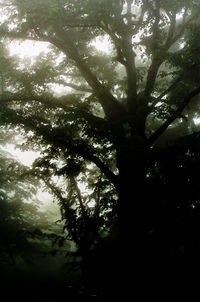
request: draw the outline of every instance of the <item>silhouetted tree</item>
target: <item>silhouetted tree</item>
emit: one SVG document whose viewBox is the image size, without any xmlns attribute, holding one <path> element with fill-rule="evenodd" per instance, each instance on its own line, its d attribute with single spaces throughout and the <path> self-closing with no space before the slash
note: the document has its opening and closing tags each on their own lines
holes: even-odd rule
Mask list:
<svg viewBox="0 0 200 302">
<path fill-rule="evenodd" d="M 5 85 L 1 98 L 1 123 L 19 127 L 26 138 L 26 147 L 41 150 L 41 158 L 34 165 L 32 173 L 42 178 L 61 202 L 61 209 L 69 235 L 76 243 L 83 256 L 93 249 L 95 255 L 96 251 L 93 245 L 104 228 L 110 231 L 110 242 L 103 240 L 96 243 L 100 251 L 96 259 L 101 258 L 103 268 L 98 268 L 95 276 L 114 284 L 114 290 L 117 284 L 128 284 L 130 271 L 138 278 L 136 283 L 144 286 L 158 282 L 160 277 L 153 279 L 153 271 L 162 276 L 171 270 L 180 273 L 183 263 L 186 234 L 192 229 L 189 214 L 198 211 L 199 196 L 195 186 L 199 178 L 193 166 L 198 167 L 198 150 L 192 151 L 187 145 L 191 139 L 194 147 L 199 136 L 190 133 L 191 128 L 185 127 L 184 140 L 178 134 L 167 144 L 158 141 L 168 128 L 177 131 L 175 125 L 186 124 L 198 115 L 198 111 L 191 114 L 190 103 L 200 93 L 199 52 L 199 1 L 126 0 L 42 1 L 2 1 L 1 8 L 7 14 L 0 28 L 2 40 L 8 39 L 42 41 L 50 43 L 50 52 L 39 57 L 28 70 L 26 66 L 14 73 L 15 85 Z M 105 38 L 111 47 L 109 53 L 97 51 L 94 43 Z M 54 92 L 55 84 L 70 87 L 71 91 L 59 97 Z M 52 183 L 54 175 L 61 176 L 64 182 L 67 177 L 67 182 L 57 187 Z M 82 196 L 79 186 L 87 182 L 91 192 Z M 93 203 L 93 207 L 87 205 L 89 201 Z M 10 72 L 8 79 L 13 79 Z"/>
</svg>

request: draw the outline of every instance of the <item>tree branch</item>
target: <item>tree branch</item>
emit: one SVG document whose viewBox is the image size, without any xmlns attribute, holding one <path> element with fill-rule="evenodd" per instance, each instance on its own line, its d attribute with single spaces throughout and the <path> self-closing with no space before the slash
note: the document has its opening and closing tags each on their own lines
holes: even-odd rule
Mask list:
<svg viewBox="0 0 200 302">
<path fill-rule="evenodd" d="M 184 80 L 185 75 L 186 76 L 188 76 L 189 73 L 194 71 L 196 66 L 197 66 L 196 64 L 192 64 L 190 67 L 177 77 L 177 79 L 162 93 L 160 95 L 157 99 L 156 97 L 156 101 L 159 101 L 166 95 L 174 89 L 175 89 L 181 80 Z"/>
<path fill-rule="evenodd" d="M 81 192 L 78 186 L 77 181 L 75 177 L 72 176 L 71 175 L 70 180 L 72 184 L 75 189 L 79 203 L 82 214 L 82 216 L 85 222 L 86 225 L 88 218 L 88 217 L 87 213 L 86 208 L 84 205 L 84 202 L 82 197 Z"/>
<path fill-rule="evenodd" d="M 127 6 L 127 11 L 126 18 L 129 26 L 132 22 L 132 8 L 133 0 L 126 0 Z"/>
<path fill-rule="evenodd" d="M 127 34 L 122 37 L 121 39 L 117 37 L 109 27 L 110 26 L 102 26 L 102 29 L 109 35 L 113 42 L 115 46 L 117 54 L 116 59 L 118 62 L 125 66 L 127 77 L 127 102 L 128 108 L 130 113 L 134 113 L 136 108 L 137 102 L 137 81 L 136 70 L 135 59 L 136 55 L 132 47 L 132 33 L 129 29 L 129 25 L 127 25 L 123 23 L 123 24 L 127 29 Z M 128 2 L 130 7 L 132 4 L 132 0 Z"/>
<path fill-rule="evenodd" d="M 166 89 L 163 93 L 162 92 L 158 98 L 156 98 L 156 101 L 159 101 L 160 100 L 166 95 L 174 89 L 175 89 L 179 82 L 183 79 L 184 75 L 182 74 Z"/>
<path fill-rule="evenodd" d="M 54 144 L 56 141 L 58 144 L 58 146 L 66 148 L 72 151 L 72 153 L 76 154 L 80 156 L 86 160 L 90 160 L 89 161 L 94 163 L 104 174 L 111 182 L 116 188 L 118 185 L 118 176 L 113 173 L 108 167 L 108 166 L 101 161 L 97 156 L 93 154 L 93 152 L 83 145 L 80 144 L 75 146 L 76 145 L 71 145 L 71 141 L 70 143 L 60 138 L 56 137 L 49 137 L 47 134 L 43 133 L 44 138 L 49 140 L 49 142 L 53 140 Z"/>
<path fill-rule="evenodd" d="M 147 79 L 145 89 L 144 95 L 148 98 L 151 94 L 153 90 L 155 83 L 158 71 L 159 68 L 163 61 L 163 58 L 161 58 L 159 53 L 158 53 L 159 33 L 159 22 L 161 17 L 160 16 L 160 0 L 157 0 L 156 3 L 156 8 L 154 13 L 155 15 L 155 20 L 152 28 L 153 32 L 152 41 L 152 62 L 147 75 Z"/>
<path fill-rule="evenodd" d="M 65 27 L 76 28 L 90 28 L 99 27 L 99 24 L 95 23 L 97 24 L 93 23 L 95 24 L 65 24 Z"/>
<path fill-rule="evenodd" d="M 169 28 L 168 34 L 165 44 L 165 49 L 169 49 L 170 46 L 173 40 L 174 32 L 176 24 L 176 12 L 173 12 L 171 16 L 170 14 L 169 17 L 171 22 Z"/>
<path fill-rule="evenodd" d="M 135 113 L 135 112 L 137 105 L 137 80 L 136 71 L 135 58 L 136 54 L 134 52 L 132 48 L 132 36 L 128 36 L 123 39 L 123 47 L 122 51 L 124 58 L 127 77 L 127 102 L 129 113 L 131 114 Z"/>
<path fill-rule="evenodd" d="M 63 80 L 55 80 L 54 83 L 62 84 L 63 85 L 74 89 L 75 90 L 79 91 L 92 93 L 93 91 L 93 90 L 84 86 L 79 86 L 75 84 L 66 82 Z"/>
<path fill-rule="evenodd" d="M 48 42 L 43 36 L 43 38 L 38 36 L 28 35 L 25 34 L 21 32 L 15 31 L 8 31 L 7 28 L 6 29 L 3 23 L 0 27 L 0 38 L 2 37 L 6 37 L 11 39 L 20 40 L 26 40 L 42 42 Z"/>
<path fill-rule="evenodd" d="M 190 22 L 192 22 L 195 18 L 199 16 L 199 11 L 197 10 L 198 11 L 187 20 L 186 21 L 187 14 L 186 16 L 187 12 L 187 8 L 186 7 L 183 17 L 183 21 L 180 27 L 180 31 L 173 37 L 172 36 L 172 40 L 171 38 L 170 41 L 167 46 L 168 46 L 168 49 L 183 36 L 184 33 L 186 28 Z"/>
<path fill-rule="evenodd" d="M 79 54 L 77 49 L 70 38 L 67 33 L 60 28 L 56 28 L 57 35 L 60 39 L 53 37 L 46 37 L 46 40 L 56 46 L 65 53 L 69 57 L 73 60 L 80 71 L 83 77 L 93 90 L 97 96 L 107 118 L 111 119 L 115 117 L 121 116 L 122 112 L 126 110 L 124 108 L 117 100 L 105 86 L 99 82 L 97 78 L 92 72 L 88 66 L 88 64 L 83 60 Z"/>
<path fill-rule="evenodd" d="M 41 104 L 42 105 L 46 105 L 49 109 L 49 107 L 54 108 L 62 108 L 65 112 L 74 113 L 76 117 L 82 118 L 86 120 L 90 125 L 91 127 L 99 129 L 101 129 L 100 128 L 109 130 L 109 125 L 107 121 L 104 119 L 92 114 L 92 113 L 76 108 L 69 106 L 72 104 L 63 96 L 58 98 L 51 96 L 50 97 L 46 95 L 42 96 L 38 96 L 34 94 L 32 95 L 24 95 L 13 94 L 4 96 L 4 95 L 0 96 L 0 102 L 6 103 L 10 103 L 16 101 L 20 101 L 20 103 L 24 104 L 30 102 L 37 102 Z M 68 95 L 66 95 L 67 99 Z"/>
<path fill-rule="evenodd" d="M 179 32 L 179 33 L 174 36 L 174 39 L 173 36 L 168 46 L 169 47 L 173 45 L 178 39 L 180 39 L 183 34 L 185 30 L 187 25 L 191 22 L 194 17 L 195 19 L 195 16 L 192 17 L 187 20 L 189 21 L 184 21 L 186 20 L 187 8 L 186 8 L 184 13 L 183 16 L 183 20 L 180 31 Z"/>
<path fill-rule="evenodd" d="M 34 36 L 27 35 L 21 32 L 9 31 L 5 30 L 2 26 L 0 29 L 0 36 L 6 36 L 10 38 L 17 39 L 30 40 L 48 42 L 54 45 L 63 52 L 71 59 L 73 60 L 84 78 L 89 85 L 97 96 L 107 118 L 110 119 L 121 116 L 122 112 L 126 113 L 125 112 L 125 108 L 117 100 L 112 94 L 104 85 L 100 83 L 96 76 L 93 74 L 88 65 L 84 60 L 79 54 L 77 49 L 74 45 L 72 41 L 66 32 L 62 30 L 63 29 L 57 26 L 59 25 L 55 25 L 55 29 L 56 35 L 51 37 L 45 34 L 40 33 L 37 29 L 37 37 L 33 35 Z"/>
<path fill-rule="evenodd" d="M 123 36 L 120 38 L 116 36 L 117 30 L 112 29 L 109 24 L 101 23 L 101 27 L 110 37 L 114 43 L 117 54 L 115 58 L 118 62 L 125 66 L 127 77 L 127 102 L 129 113 L 134 113 L 137 106 L 137 80 L 135 60 L 136 55 L 134 51 L 133 52 L 132 41 L 133 32 L 132 28 L 133 26 L 131 9 L 133 1 L 131 0 L 127 0 L 127 14 L 122 16 L 121 22 L 123 27 L 126 28 L 126 34 L 122 35 L 119 31 L 119 36 Z M 138 29 L 141 21 L 143 17 L 143 13 L 141 13 L 139 21 L 136 22 L 134 30 Z M 125 16 L 129 24 L 125 24 L 123 20 Z"/>
<path fill-rule="evenodd" d="M 99 158 L 92 154 L 91 153 L 85 154 L 82 153 L 83 157 L 94 163 L 111 182 L 115 187 L 116 189 L 118 186 L 118 176 L 113 173 Z"/>
<path fill-rule="evenodd" d="M 67 149 L 74 154 L 76 154 L 88 161 L 93 162 L 104 174 L 111 182 L 116 188 L 118 185 L 118 176 L 111 171 L 106 164 L 101 161 L 95 154 L 95 151 L 91 147 L 86 145 L 85 142 L 74 145 L 72 137 L 66 135 L 66 131 L 62 131 L 51 129 L 47 126 L 44 126 L 46 123 L 45 119 L 44 121 L 40 118 L 39 123 L 43 122 L 43 125 L 36 125 L 35 121 L 30 118 L 25 118 L 15 112 L 15 110 L 7 109 L 6 111 L 7 115 L 2 117 L 2 121 L 8 123 L 10 122 L 10 116 L 12 117 L 12 121 L 18 125 L 21 124 L 26 126 L 30 130 L 35 131 L 38 135 L 42 136 L 44 140 L 48 143 L 52 144 L 57 147 L 62 149 L 63 151 Z"/>
<path fill-rule="evenodd" d="M 162 61 L 157 55 L 153 55 L 152 63 L 150 67 L 148 72 L 146 85 L 144 95 L 146 96 L 144 97 L 149 97 L 151 94 L 154 88 L 155 83 L 157 76 L 159 68 L 162 63 Z"/>
<path fill-rule="evenodd" d="M 184 98 L 183 102 L 175 112 L 164 122 L 162 126 L 155 131 L 148 140 L 149 145 L 152 145 L 165 131 L 181 114 L 182 112 L 189 103 L 192 98 L 200 93 L 200 86 L 199 86 L 191 92 Z"/>
<path fill-rule="evenodd" d="M 62 194 L 61 190 L 51 183 L 50 180 L 45 177 L 42 177 L 42 174 L 41 177 L 42 180 L 48 188 L 50 188 L 52 192 L 60 202 L 65 203 L 67 202 L 67 199 L 62 196 Z"/>
<path fill-rule="evenodd" d="M 155 83 L 158 71 L 160 66 L 163 62 L 165 60 L 165 56 L 161 57 L 157 50 L 158 46 L 159 24 L 160 17 L 159 10 L 160 6 L 158 1 L 155 13 L 155 20 L 153 28 L 153 44 L 154 42 L 152 57 L 152 63 L 149 69 L 145 90 L 145 96 L 149 97 L 153 90 Z M 196 15 L 192 17 L 186 22 L 185 21 L 187 9 L 186 10 L 183 19 L 183 24 L 182 24 L 180 32 L 176 35 L 174 37 L 174 33 L 176 25 L 176 12 L 169 16 L 170 20 L 170 25 L 167 38 L 165 43 L 164 45 L 160 50 L 160 51 L 167 52 L 170 47 L 182 36 L 184 32 L 186 27 Z M 174 84 L 174 87 L 170 85 L 170 91 L 174 88 L 176 84 Z M 168 90 L 162 94 L 162 97 L 168 93 Z M 177 78 L 177 84 L 179 80 Z"/>
</svg>

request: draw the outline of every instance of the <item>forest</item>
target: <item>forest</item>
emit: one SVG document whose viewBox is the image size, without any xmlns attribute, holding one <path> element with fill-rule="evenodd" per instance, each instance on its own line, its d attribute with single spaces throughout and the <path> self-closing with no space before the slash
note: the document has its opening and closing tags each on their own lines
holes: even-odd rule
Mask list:
<svg viewBox="0 0 200 302">
<path fill-rule="evenodd" d="M 107 298 L 131 297 L 150 298 L 162 293 L 182 292 L 185 280 L 199 284 L 200 256 L 200 49 L 200 0 L 0 0 L 0 284 L 8 297 L 15 296 L 15 301 L 26 302 L 51 302 L 66 301 L 71 298 L 82 299 L 99 298 L 102 302 Z M 46 43 L 47 47 L 37 57 L 24 58 L 11 54 L 10 45 L 14 42 Z M 21 152 L 34 152 L 38 155 L 31 165 L 22 164 L 9 150 L 9 146 L 13 146 Z M 50 202 L 45 201 L 45 194 L 49 195 Z"/>
</svg>

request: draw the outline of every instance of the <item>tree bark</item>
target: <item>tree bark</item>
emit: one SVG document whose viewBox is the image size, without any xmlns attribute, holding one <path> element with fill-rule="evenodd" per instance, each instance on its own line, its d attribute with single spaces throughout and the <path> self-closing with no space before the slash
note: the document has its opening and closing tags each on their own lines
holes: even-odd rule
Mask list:
<svg viewBox="0 0 200 302">
<path fill-rule="evenodd" d="M 119 259 L 120 283 L 121 289 L 127 292 L 133 287 L 132 281 L 134 280 L 134 289 L 138 289 L 136 284 L 141 285 L 143 282 L 143 277 L 146 273 L 145 265 L 146 257 L 144 254 L 145 246 L 145 218 L 147 218 L 146 205 L 145 172 L 145 158 L 144 154 L 137 155 L 142 151 L 138 143 L 138 145 L 134 147 L 139 149 L 135 153 L 132 146 L 121 147 L 118 151 L 118 157 L 117 161 L 119 172 L 119 187 L 118 191 L 119 201 L 119 229 L 118 239 L 119 243 Z"/>
<path fill-rule="evenodd" d="M 143 228 L 142 216 L 144 215 L 144 210 L 145 196 L 144 192 L 145 188 L 145 162 L 147 158 L 146 152 L 147 150 L 143 141 L 137 138 L 133 139 L 134 138 L 129 139 L 125 138 L 123 143 L 122 141 L 117 148 L 117 165 L 119 172 L 119 183 L 118 187 L 119 203 L 119 219 L 120 227 L 122 235 L 125 239 L 126 236 L 126 241 L 131 243 L 132 240 L 133 230 L 140 233 Z"/>
</svg>

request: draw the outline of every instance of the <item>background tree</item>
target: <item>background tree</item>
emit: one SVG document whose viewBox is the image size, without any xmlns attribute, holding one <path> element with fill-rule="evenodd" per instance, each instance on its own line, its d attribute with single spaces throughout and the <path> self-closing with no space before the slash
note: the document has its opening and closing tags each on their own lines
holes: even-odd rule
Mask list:
<svg viewBox="0 0 200 302">
<path fill-rule="evenodd" d="M 63 226 L 57 222 L 55 223 L 59 216 L 55 211 L 56 207 L 48 207 L 43 200 L 39 199 L 38 193 L 41 188 L 40 181 L 31 175 L 29 167 L 23 165 L 14 158 L 7 150 L 6 146 L 15 143 L 19 138 L 16 132 L 3 126 L 0 129 L 1 134 L 0 155 L 0 210 L 1 214 L 0 221 L 0 278 L 1 282 L 10 281 L 8 282 L 24 280 L 30 282 L 36 278 L 33 274 L 38 274 L 37 279 L 41 280 L 45 279 L 50 280 L 62 280 L 63 275 L 59 270 L 65 261 L 64 256 L 70 248 L 66 239 L 64 245 L 64 235 L 62 231 Z M 57 265 L 52 259 L 56 254 Z M 53 264 L 52 270 L 48 268 L 49 263 Z M 53 218 L 50 211 L 54 209 Z"/>
<path fill-rule="evenodd" d="M 26 147 L 41 150 L 41 159 L 34 164 L 39 177 L 46 170 L 48 179 L 54 175 L 64 175 L 67 179 L 67 187 L 63 192 L 51 185 L 51 187 L 60 199 L 66 225 L 71 237 L 81 247 L 81 239 L 86 243 L 89 237 L 95 242 L 96 236 L 108 220 L 106 212 L 111 212 L 110 227 L 115 235 L 111 247 L 105 244 L 107 258 L 115 253 L 108 277 L 116 284 L 118 265 L 122 275 L 127 277 L 124 283 L 128 282 L 128 271 L 133 268 L 140 284 L 145 280 L 146 287 L 151 278 L 152 269 L 163 276 L 172 269 L 179 273 L 182 267 L 183 249 L 186 245 L 185 236 L 189 229 L 187 216 L 191 211 L 198 212 L 198 192 L 192 197 L 190 191 L 198 180 L 198 176 L 191 167 L 193 161 L 198 163 L 198 150 L 191 151 L 187 142 L 198 140 L 198 135 L 190 134 L 186 131 L 182 149 L 166 146 L 159 146 L 158 140 L 168 128 L 176 123 L 187 124 L 188 119 L 194 118 L 188 106 L 200 92 L 199 79 L 199 1 L 126 0 L 44 1 L 32 1 L 17 0 L 3 2 L 1 6 L 7 16 L 1 24 L 1 39 L 18 39 L 50 42 L 51 52 L 41 58 L 28 70 L 19 70 L 15 76 L 15 86 L 5 88 L 1 98 L 1 123 L 19 127 L 26 138 Z M 79 187 L 81 179 L 88 182 L 93 194 L 99 194 L 98 198 L 91 198 L 94 204 L 93 209 L 87 207 L 87 198 L 82 198 Z M 109 41 L 111 50 L 109 54 L 97 52 L 93 45 L 97 38 L 105 38 Z M 54 94 L 52 84 L 58 84 L 73 88 L 71 92 L 59 97 Z M 87 223 L 92 219 L 98 226 L 91 238 Z M 81 235 L 82 223 L 87 236 Z M 173 141 L 178 146 L 179 134 Z M 103 224 L 98 222 L 99 216 L 103 217 Z M 105 267 L 108 262 L 104 256 L 103 261 Z M 179 174 L 183 167 L 187 173 Z M 157 128 L 153 124 L 153 120 L 157 120 Z M 174 159 L 167 157 L 172 152 Z M 172 175 L 177 175 L 180 184 Z M 118 250 L 113 253 L 114 245 Z"/>
</svg>

